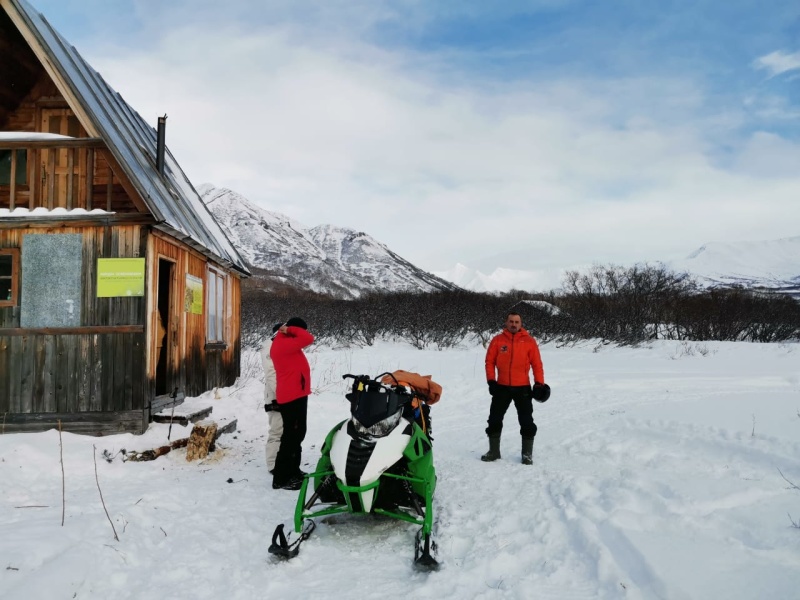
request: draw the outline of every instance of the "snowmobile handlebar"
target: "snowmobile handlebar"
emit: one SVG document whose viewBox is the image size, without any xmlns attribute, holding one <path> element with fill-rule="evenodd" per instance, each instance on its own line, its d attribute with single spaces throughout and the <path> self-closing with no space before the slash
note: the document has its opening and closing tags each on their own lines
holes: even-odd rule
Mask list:
<svg viewBox="0 0 800 600">
<path fill-rule="evenodd" d="M 342 380 L 350 379 L 365 384 L 374 383 L 386 389 L 400 389 L 402 393 L 408 393 L 411 397 L 418 398 L 423 401 L 427 402 L 427 396 L 412 387 L 407 387 L 400 384 L 392 372 L 384 372 L 373 378 L 368 375 L 362 375 L 346 374 L 342 375 Z M 382 382 L 381 378 L 387 375 L 394 380 L 394 384 L 387 384 Z M 346 396 L 348 400 L 352 399 L 347 394 Z"/>
<path fill-rule="evenodd" d="M 392 372 L 385 372 L 376 376 L 374 379 L 367 375 L 360 375 L 346 374 L 342 375 L 342 379 L 351 379 L 363 381 L 374 381 L 379 382 L 381 377 L 388 375 L 394 380 L 396 385 L 399 385 L 399 383 Z"/>
</svg>

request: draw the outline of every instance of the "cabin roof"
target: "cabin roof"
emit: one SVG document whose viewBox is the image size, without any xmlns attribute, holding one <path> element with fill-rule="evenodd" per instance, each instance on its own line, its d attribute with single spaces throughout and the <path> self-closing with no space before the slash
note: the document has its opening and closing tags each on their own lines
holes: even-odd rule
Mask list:
<svg viewBox="0 0 800 600">
<path fill-rule="evenodd" d="M 163 175 L 159 174 L 156 164 L 157 133 L 81 56 L 50 24 L 43 15 L 24 0 L 3 0 L 0 5 L 9 5 L 18 13 L 19 19 L 12 18 L 69 103 L 72 98 L 81 106 L 72 108 L 89 122 L 83 124 L 86 129 L 104 141 L 157 221 L 156 227 L 177 238 L 218 262 L 236 270 L 248 277 L 250 273 L 245 262 L 228 239 L 171 153 L 166 148 Z"/>
</svg>

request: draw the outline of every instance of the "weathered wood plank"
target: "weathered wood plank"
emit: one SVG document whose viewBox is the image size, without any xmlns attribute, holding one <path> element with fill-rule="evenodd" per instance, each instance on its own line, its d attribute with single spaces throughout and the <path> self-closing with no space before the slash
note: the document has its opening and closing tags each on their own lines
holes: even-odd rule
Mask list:
<svg viewBox="0 0 800 600">
<path fill-rule="evenodd" d="M 0 140 L 0 150 L 22 149 L 79 148 L 104 148 L 105 144 L 101 138 L 77 138 L 75 139 L 37 140 Z"/>
<path fill-rule="evenodd" d="M 98 411 L 102 410 L 102 379 L 104 374 L 102 366 L 103 358 L 101 343 L 100 341 L 102 336 L 96 335 L 90 336 L 90 354 L 93 364 L 99 365 L 98 369 L 90 375 L 89 382 L 89 394 L 88 411 Z"/>
<path fill-rule="evenodd" d="M 112 325 L 108 326 L 100 325 L 92 326 L 55 328 L 0 328 L 0 337 L 6 336 L 10 337 L 21 336 L 25 337 L 36 335 L 82 335 L 105 334 L 131 334 L 144 333 L 144 325 Z"/>
<path fill-rule="evenodd" d="M 109 410 L 125 410 L 126 400 L 126 394 L 130 392 L 125 387 L 126 374 L 130 367 L 130 360 L 127 359 L 129 353 L 129 349 L 122 335 L 112 335 L 110 340 L 113 345 L 111 351 L 113 354 L 113 376 L 112 399 L 108 406 Z"/>
<path fill-rule="evenodd" d="M 63 412 L 75 412 L 79 410 L 78 383 L 78 375 L 80 371 L 85 369 L 85 365 L 80 364 L 79 360 L 80 346 L 80 336 L 58 336 L 63 340 L 68 340 L 65 350 L 66 356 L 66 365 L 67 373 L 63 378 L 61 384 L 64 390 L 66 396 L 65 409 Z"/>
<path fill-rule="evenodd" d="M 12 368 L 8 387 L 9 393 L 5 406 L 8 406 L 8 412 L 20 412 L 21 407 L 22 373 L 20 366 L 24 354 L 23 345 L 24 338 L 19 337 L 17 338 L 10 338 L 11 355 L 9 357 L 9 364 Z"/>
<path fill-rule="evenodd" d="M 59 413 L 9 414 L 5 416 L 5 433 L 37 432 L 57 428 L 60 419 L 62 425 L 62 430 L 67 432 L 98 436 L 109 435 L 121 433 L 143 433 L 144 429 L 142 425 L 142 411 L 134 411 Z"/>
<path fill-rule="evenodd" d="M 19 354 L 20 382 L 20 392 L 16 404 L 16 412 L 25 413 L 29 413 L 33 412 L 32 400 L 33 396 L 33 384 L 34 346 L 32 337 L 23 337 Z M 12 398 L 12 408 L 14 403 L 14 398 Z"/>
<path fill-rule="evenodd" d="M 171 414 L 171 409 L 168 409 L 152 416 L 152 421 L 159 423 L 171 423 L 179 424 L 186 427 L 190 422 L 194 423 L 203 419 L 210 415 L 213 411 L 213 407 L 209 406 L 201 409 L 197 409 L 187 413 Z"/>
<path fill-rule="evenodd" d="M 86 199 L 85 201 L 87 210 L 93 210 L 93 194 L 94 184 L 95 162 L 95 150 L 91 148 L 87 150 L 87 163 L 86 186 Z"/>
<path fill-rule="evenodd" d="M 88 412 L 90 409 L 89 401 L 91 393 L 91 382 L 93 377 L 89 370 L 85 368 L 80 369 L 77 384 L 77 412 Z M 78 359 L 81 365 L 93 364 L 92 345 L 92 338 L 89 336 L 80 336 L 78 344 Z"/>
<path fill-rule="evenodd" d="M 2 394 L 2 387 L 10 388 L 14 377 L 13 367 L 11 358 L 12 354 L 12 339 L 7 338 L 0 338 L 0 415 L 9 411 L 10 407 L 10 394 Z"/>
<path fill-rule="evenodd" d="M 54 362 L 55 367 L 53 387 L 54 409 L 57 412 L 70 412 L 68 383 L 70 374 L 69 367 L 69 349 L 72 345 L 72 340 L 65 336 L 53 336 L 53 340 L 55 345 Z"/>
<path fill-rule="evenodd" d="M 56 177 L 55 170 L 56 150 L 48 150 L 48 156 L 47 171 L 48 175 L 47 184 L 47 206 L 50 211 L 54 208 L 55 190 Z"/>
<path fill-rule="evenodd" d="M 126 399 L 126 410 L 143 409 L 147 404 L 145 396 L 146 392 L 145 383 L 146 379 L 144 367 L 144 353 L 146 352 L 144 340 L 145 335 L 139 335 L 134 338 L 129 362 L 131 367 L 127 374 L 125 383 L 126 387 L 130 392 Z"/>
<path fill-rule="evenodd" d="M 33 387 L 33 395 L 31 408 L 31 412 L 55 412 L 55 406 L 53 405 L 52 388 L 51 384 L 53 375 L 52 370 L 52 353 L 46 336 L 34 338 Z"/>
<path fill-rule="evenodd" d="M 67 151 L 68 155 L 67 172 L 66 208 L 70 210 L 73 208 L 73 198 L 74 176 L 75 159 L 74 161 L 76 149 L 72 148 Z"/>
<path fill-rule="evenodd" d="M 96 268 L 97 258 L 101 252 L 98 239 L 101 229 L 97 227 L 84 229 L 82 251 L 82 283 L 81 324 L 85 326 L 104 325 L 108 324 L 98 320 L 96 309 Z"/>
<path fill-rule="evenodd" d="M 148 225 L 155 223 L 155 219 L 149 215 L 115 213 L 113 216 L 102 213 L 95 215 L 61 215 L 57 217 L 46 218 L 38 216 L 34 217 L 19 217 L 12 219 L 0 220 L 0 230 L 43 229 L 54 229 L 59 228 L 68 229 L 90 227 L 107 224 L 111 226 Z"/>
<path fill-rule="evenodd" d="M 156 396 L 151 400 L 150 409 L 151 414 L 164 410 L 167 408 L 171 409 L 173 405 L 178 406 L 182 404 L 185 399 L 185 395 L 183 391 L 179 391 L 177 395 L 174 399 L 169 395 L 164 395 Z"/>
<path fill-rule="evenodd" d="M 216 437 L 219 438 L 220 435 L 234 432 L 236 430 L 238 423 L 238 419 L 232 419 L 231 421 L 225 422 L 223 421 L 221 425 L 218 428 Z"/>
<path fill-rule="evenodd" d="M 110 411 L 117 410 L 116 399 L 114 396 L 114 386 L 115 358 L 114 344 L 116 335 L 105 335 L 99 337 L 100 358 L 99 363 L 100 367 L 99 372 L 99 410 Z"/>
<path fill-rule="evenodd" d="M 32 209 L 36 206 L 36 201 L 38 189 L 37 188 L 37 181 L 39 174 L 38 166 L 40 157 L 40 150 L 32 149 L 29 153 L 29 159 L 34 167 L 30 170 L 31 178 L 29 184 L 29 208 Z"/>
<path fill-rule="evenodd" d="M 17 160 L 17 152 L 12 150 L 11 154 L 10 177 L 10 210 L 14 211 L 16 203 L 16 182 Z"/>
</svg>

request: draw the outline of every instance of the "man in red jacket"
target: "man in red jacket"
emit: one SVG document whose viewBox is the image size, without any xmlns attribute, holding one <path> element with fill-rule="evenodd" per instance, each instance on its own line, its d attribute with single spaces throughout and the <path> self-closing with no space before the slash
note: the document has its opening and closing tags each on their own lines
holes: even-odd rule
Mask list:
<svg viewBox="0 0 800 600">
<path fill-rule="evenodd" d="M 280 327 L 269 351 L 276 372 L 276 399 L 283 422 L 283 431 L 273 473 L 272 488 L 296 490 L 300 488 L 304 474 L 300 469 L 302 446 L 307 427 L 307 410 L 311 384 L 309 364 L 302 350 L 313 342 L 314 338 L 307 330 L 306 322 L 298 317 L 293 317 Z"/>
<path fill-rule="evenodd" d="M 512 401 L 516 407 L 522 441 L 522 463 L 528 465 L 532 464 L 532 447 L 537 428 L 533 420 L 532 398 L 544 403 L 550 395 L 550 388 L 545 384 L 543 367 L 537 342 L 522 326 L 521 315 L 511 311 L 507 316 L 503 331 L 492 339 L 487 350 L 485 365 L 487 382 L 492 399 L 486 432 L 489 438 L 490 450 L 481 457 L 482 461 L 493 461 L 501 458 L 500 443 L 504 416 Z M 529 375 L 533 370 L 534 384 L 531 388 Z"/>
</svg>

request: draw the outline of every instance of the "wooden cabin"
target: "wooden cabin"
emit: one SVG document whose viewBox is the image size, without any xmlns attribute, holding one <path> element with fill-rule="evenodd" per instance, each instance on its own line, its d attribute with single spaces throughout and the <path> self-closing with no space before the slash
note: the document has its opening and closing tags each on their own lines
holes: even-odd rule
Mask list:
<svg viewBox="0 0 800 600">
<path fill-rule="evenodd" d="M 165 145 L 165 118 L 158 119 L 158 129 L 146 123 L 26 0 L 0 0 L 0 433 L 43 430 L 59 426 L 68 431 L 92 434 L 145 431 L 153 415 L 174 397 L 195 396 L 213 388 L 231 385 L 240 372 L 240 281 L 250 273 Z"/>
</svg>

